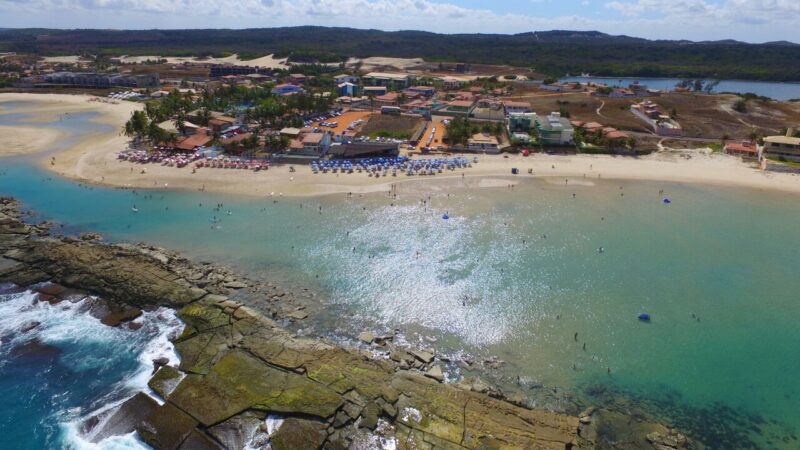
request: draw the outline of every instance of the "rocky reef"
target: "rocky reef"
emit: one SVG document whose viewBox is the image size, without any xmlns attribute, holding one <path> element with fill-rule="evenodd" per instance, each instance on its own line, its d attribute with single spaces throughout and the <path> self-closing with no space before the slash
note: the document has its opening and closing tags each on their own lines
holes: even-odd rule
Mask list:
<svg viewBox="0 0 800 450">
<path fill-rule="evenodd" d="M 155 372 L 149 383 L 153 396 L 141 392 L 118 407 L 87 419 L 80 430 L 91 442 L 136 431 L 145 442 L 157 449 L 241 449 L 245 448 L 302 449 L 392 448 L 411 449 L 507 449 L 570 449 L 603 447 L 604 411 L 592 407 L 577 416 L 531 409 L 486 394 L 490 389 L 478 380 L 453 384 L 443 383 L 443 374 L 432 353 L 418 350 L 394 350 L 391 357 L 381 357 L 367 350 L 342 348 L 324 340 L 299 336 L 282 327 L 273 316 L 225 294 L 253 283 L 236 279 L 222 269 L 201 268 L 185 259 L 145 246 L 104 244 L 91 234 L 79 239 L 49 236 L 47 227 L 24 224 L 12 199 L 0 199 L 0 282 L 37 287 L 40 301 L 56 302 L 75 289 L 100 297 L 92 312 L 110 327 L 133 321 L 145 309 L 166 306 L 176 309 L 186 328 L 173 342 L 181 359 L 175 367 L 168 361 L 155 361 Z M 676 431 L 655 423 L 642 426 L 641 434 L 618 448 L 690 448 L 690 442 Z M 380 338 L 364 333 L 359 339 L 371 343 Z M 304 314 L 298 309 L 284 316 Z"/>
</svg>

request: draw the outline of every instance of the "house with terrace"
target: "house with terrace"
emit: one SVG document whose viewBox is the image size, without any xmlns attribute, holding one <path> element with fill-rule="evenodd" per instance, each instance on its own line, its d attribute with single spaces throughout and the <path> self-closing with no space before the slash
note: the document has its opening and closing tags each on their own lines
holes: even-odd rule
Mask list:
<svg viewBox="0 0 800 450">
<path fill-rule="evenodd" d="M 509 101 L 504 101 L 503 104 L 505 111 L 506 115 L 516 114 L 521 113 L 528 113 L 532 111 L 531 104 L 527 102 Z"/>
<path fill-rule="evenodd" d="M 383 86 L 391 90 L 403 90 L 409 87 L 414 79 L 412 75 L 404 73 L 395 73 L 371 72 L 364 76 L 362 80 L 366 86 Z"/>
<path fill-rule="evenodd" d="M 570 145 L 574 144 L 574 129 L 568 119 L 561 117 L 560 113 L 556 112 L 552 112 L 546 117 L 537 117 L 535 127 L 539 137 L 539 141 L 541 145 Z"/>
</svg>

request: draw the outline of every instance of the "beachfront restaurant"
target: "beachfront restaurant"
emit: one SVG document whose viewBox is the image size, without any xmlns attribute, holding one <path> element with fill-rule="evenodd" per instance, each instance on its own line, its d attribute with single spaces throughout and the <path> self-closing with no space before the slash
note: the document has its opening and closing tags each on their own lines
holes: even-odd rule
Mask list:
<svg viewBox="0 0 800 450">
<path fill-rule="evenodd" d="M 399 145 L 391 143 L 375 143 L 357 142 L 355 143 L 348 143 L 332 145 L 328 153 L 333 159 L 357 159 L 383 157 L 388 158 L 398 157 L 399 153 Z"/>
</svg>

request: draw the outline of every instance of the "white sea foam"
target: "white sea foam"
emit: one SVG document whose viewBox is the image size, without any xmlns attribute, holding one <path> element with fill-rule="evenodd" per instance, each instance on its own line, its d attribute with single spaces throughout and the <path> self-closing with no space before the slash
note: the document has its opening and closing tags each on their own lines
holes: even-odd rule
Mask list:
<svg viewBox="0 0 800 450">
<path fill-rule="evenodd" d="M 113 436 L 105 439 L 98 443 L 93 443 L 86 440 L 81 434 L 79 430 L 79 426 L 77 422 L 62 424 L 63 435 L 62 433 L 64 444 L 67 448 L 77 450 L 150 450 L 153 448 L 141 441 L 135 432 L 120 436 Z"/>
<path fill-rule="evenodd" d="M 269 414 L 266 418 L 264 422 L 266 426 L 266 433 L 258 429 L 252 430 L 252 434 L 249 440 L 244 447 L 245 450 L 267 450 L 271 449 L 270 440 L 271 436 L 280 428 L 283 423 L 284 419 L 281 415 Z"/>
<path fill-rule="evenodd" d="M 361 315 L 367 319 L 375 319 L 387 326 L 399 324 L 413 324 L 458 335 L 471 344 L 486 345 L 501 341 L 516 328 L 524 302 L 518 300 L 543 291 L 531 278 L 517 279 L 511 284 L 508 278 L 513 271 L 510 263 L 517 259 L 522 247 L 504 224 L 512 222 L 513 217 L 499 214 L 470 217 L 451 210 L 448 221 L 441 218 L 444 211 L 435 211 L 420 205 L 382 207 L 367 214 L 362 224 L 356 226 L 347 237 L 327 240 L 314 248 L 309 260 L 320 261 L 324 266 L 312 270 L 333 273 L 333 301 L 358 306 Z M 501 297 L 503 302 L 488 301 Z M 493 245 L 479 245 L 490 240 Z"/>
<path fill-rule="evenodd" d="M 147 383 L 153 370 L 153 359 L 167 357 L 173 366 L 180 362 L 170 339 L 181 331 L 182 325 L 174 311 L 164 308 L 144 313 L 136 322 L 143 324 L 139 330 L 132 330 L 125 326 L 115 328 L 106 326 L 87 312 L 89 300 L 64 301 L 56 305 L 36 301 L 36 293 L 27 291 L 19 294 L 0 295 L 0 335 L 11 336 L 8 342 L 0 342 L 0 349 L 3 353 L 13 346 L 34 339 L 61 348 L 74 348 L 79 345 L 79 351 L 71 351 L 68 358 L 61 358 L 60 363 L 66 365 L 78 373 L 84 373 L 103 368 L 115 363 L 114 354 L 135 354 L 139 363 L 138 369 L 114 386 L 108 386 L 107 393 L 92 405 L 85 409 L 78 407 L 58 412 L 58 417 L 69 419 L 61 424 L 62 445 L 67 448 L 82 449 L 145 449 L 150 448 L 133 434 L 110 437 L 96 444 L 91 442 L 79 432 L 81 423 L 89 417 L 105 412 L 119 405 L 136 393 L 148 391 Z M 26 333 L 19 333 L 20 329 L 33 322 L 39 322 L 38 326 Z"/>
</svg>

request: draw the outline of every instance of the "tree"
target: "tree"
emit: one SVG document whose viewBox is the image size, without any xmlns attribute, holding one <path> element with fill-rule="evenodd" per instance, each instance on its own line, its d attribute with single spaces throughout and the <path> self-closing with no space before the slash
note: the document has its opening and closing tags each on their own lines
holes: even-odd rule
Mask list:
<svg viewBox="0 0 800 450">
<path fill-rule="evenodd" d="M 179 112 L 175 118 L 174 120 L 174 124 L 175 128 L 179 131 L 179 133 L 183 134 L 184 132 L 186 120 L 185 114 L 183 112 Z"/>
<path fill-rule="evenodd" d="M 201 108 L 203 109 L 200 109 L 197 116 L 197 120 L 199 121 L 199 125 L 204 126 L 208 126 L 210 120 L 211 120 L 212 116 L 210 111 L 206 108 Z"/>
<path fill-rule="evenodd" d="M 500 137 L 504 134 L 505 130 L 505 127 L 503 122 L 496 122 L 494 125 L 494 134 L 496 137 Z"/>
<path fill-rule="evenodd" d="M 369 100 L 370 108 L 371 112 L 374 112 L 374 101 L 375 97 L 374 93 L 370 92 L 366 94 Z"/>
<path fill-rule="evenodd" d="M 460 117 L 456 117 L 450 121 L 446 128 L 445 135 L 451 145 L 456 145 L 460 144 L 465 145 L 472 134 L 479 132 L 480 128 L 476 126 L 474 128 L 472 125 L 466 118 Z"/>
<path fill-rule="evenodd" d="M 582 128 L 576 128 L 574 131 L 573 137 L 573 141 L 578 145 L 582 143 L 587 142 L 587 138 L 585 130 Z M 538 134 L 538 129 L 537 131 L 535 127 L 532 129 L 535 130 Z"/>
<path fill-rule="evenodd" d="M 281 137 L 280 135 L 276 144 L 279 151 L 282 152 L 289 148 L 290 142 L 289 138 L 287 136 L 281 135 Z"/>
<path fill-rule="evenodd" d="M 747 103 L 745 99 L 739 99 L 734 103 L 733 108 L 736 111 L 740 113 L 746 113 L 747 111 Z"/>
<path fill-rule="evenodd" d="M 610 87 L 606 86 L 602 86 L 597 89 L 597 93 L 600 95 L 606 96 L 610 95 L 613 91 L 614 90 Z"/>
<path fill-rule="evenodd" d="M 152 120 L 147 127 L 147 138 L 150 142 L 150 145 L 156 145 L 160 143 L 167 143 L 174 142 L 176 138 L 175 134 L 167 131 L 158 126 L 158 123 Z"/>
<path fill-rule="evenodd" d="M 704 93 L 711 94 L 715 88 L 719 85 L 720 81 L 719 80 L 715 80 L 715 81 L 708 82 L 703 89 Z"/>
<path fill-rule="evenodd" d="M 124 130 L 123 131 L 126 136 L 134 138 L 137 140 L 143 139 L 148 133 L 149 124 L 146 112 L 144 111 L 134 111 L 129 119 L 124 126 Z"/>
<path fill-rule="evenodd" d="M 163 113 L 161 107 L 162 103 L 156 100 L 152 101 L 145 102 L 144 110 L 148 118 L 155 121 L 159 121 L 159 122 L 163 120 Z"/>
</svg>

